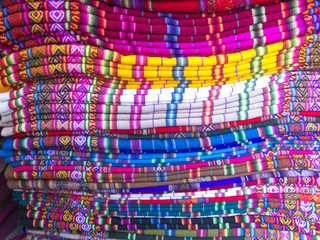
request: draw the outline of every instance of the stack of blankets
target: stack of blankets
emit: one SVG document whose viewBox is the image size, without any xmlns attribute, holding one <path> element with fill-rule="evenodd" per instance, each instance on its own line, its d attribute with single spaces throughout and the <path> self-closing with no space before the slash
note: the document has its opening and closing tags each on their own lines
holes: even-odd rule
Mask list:
<svg viewBox="0 0 320 240">
<path fill-rule="evenodd" d="M 10 165 L 5 172 L 8 187 L 14 190 L 13 197 L 19 204 L 19 224 L 24 226 L 27 239 L 38 240 L 50 239 L 83 240 L 121 239 L 140 240 L 261 240 L 320 239 L 320 43 L 320 0 L 215 0 L 30 0 L 1 0 L 0 23 L 0 135 L 5 138 L 0 154 Z"/>
</svg>

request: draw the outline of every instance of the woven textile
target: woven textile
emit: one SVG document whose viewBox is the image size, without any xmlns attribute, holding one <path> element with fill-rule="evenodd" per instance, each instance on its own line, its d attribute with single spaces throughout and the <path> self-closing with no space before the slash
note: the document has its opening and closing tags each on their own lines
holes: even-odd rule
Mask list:
<svg viewBox="0 0 320 240">
<path fill-rule="evenodd" d="M 0 136 L 6 137 L 0 149 L 0 154 L 9 164 L 4 174 L 7 186 L 13 190 L 13 199 L 19 203 L 18 227 L 11 225 L 10 231 L 23 229 L 27 239 L 42 240 L 101 240 L 110 239 L 157 240 L 263 240 L 320 239 L 320 139 L 319 22 L 320 2 L 316 0 L 264 1 L 199 1 L 159 0 L 153 1 L 39 0 L 35 1 L 3 0 L 0 5 Z M 9 198 L 0 206 L 0 213 L 6 213 L 14 203 Z M 17 240 L 24 236 L 14 231 L 8 239 Z M 0 214 L 0 228 L 4 227 Z"/>
</svg>

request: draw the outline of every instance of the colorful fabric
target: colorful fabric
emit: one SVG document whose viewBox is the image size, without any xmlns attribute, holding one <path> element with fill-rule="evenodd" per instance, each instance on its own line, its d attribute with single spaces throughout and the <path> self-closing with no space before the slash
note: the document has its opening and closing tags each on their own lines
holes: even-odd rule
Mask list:
<svg viewBox="0 0 320 240">
<path fill-rule="evenodd" d="M 130 239 L 135 240 L 205 240 L 319 239 L 320 203 L 320 147 L 319 22 L 320 2 L 316 0 L 262 1 L 231 1 L 227 2 L 162 0 L 152 1 L 41 0 L 33 1 L 8 0 L 0 2 L 0 135 L 7 137 L 1 145 L 0 154 L 9 164 L 4 174 L 6 180 L 0 175 L 0 236 L 4 231 L 13 240 L 17 240 L 22 234 L 9 234 L 17 225 L 8 226 L 3 222 L 11 212 L 10 222 L 19 216 L 19 224 L 23 226 L 27 239 L 76 240 Z M 19 214 L 15 210 L 16 206 L 6 194 L 4 182 L 13 190 L 13 199 L 19 203 Z"/>
<path fill-rule="evenodd" d="M 125 2 L 106 1 L 107 4 L 112 5 L 120 6 L 126 8 L 131 8 L 149 11 L 164 12 L 168 11 L 169 12 L 183 12 L 181 13 L 190 12 L 212 12 L 223 11 L 232 9 L 236 8 L 240 8 L 249 5 L 253 5 L 261 3 L 262 4 L 267 2 L 262 0 L 258 0 L 253 2 L 245 2 L 247 1 L 229 3 L 227 4 L 222 2 L 218 2 L 214 3 L 212 2 L 189 0 L 183 6 L 181 0 L 169 1 L 164 0 L 156 1 L 148 2 L 148 3 L 144 0 L 134 1 L 129 3 Z M 7 1 L 2 3 L 2 7 L 9 6 L 22 2 L 23 1 Z"/>
<path fill-rule="evenodd" d="M 75 42 L 80 39 L 85 42 L 105 47 L 126 54 L 139 54 L 177 56 L 197 55 L 203 56 L 221 52 L 248 49 L 260 43 L 253 43 L 244 42 L 248 37 L 256 40 L 260 37 L 264 36 L 270 40 L 270 34 L 279 31 L 293 31 L 297 28 L 304 27 L 304 16 L 313 15 L 306 10 L 314 7 L 313 3 L 309 4 L 305 1 L 296 1 L 292 3 L 284 3 L 274 4 L 272 8 L 264 7 L 256 7 L 257 12 L 250 9 L 242 11 L 236 13 L 236 19 L 230 19 L 230 15 L 216 16 L 206 19 L 201 15 L 194 15 L 188 16 L 188 20 L 170 16 L 163 20 L 164 16 L 156 18 L 147 18 L 144 13 L 142 18 L 135 15 L 129 17 L 127 12 L 117 16 L 109 6 L 102 3 L 99 7 L 107 10 L 95 9 L 92 5 L 88 8 L 85 4 L 73 3 L 69 5 L 49 1 L 47 6 L 30 4 L 22 7 L 4 10 L 3 27 L 3 42 L 9 47 L 16 43 L 15 39 L 24 38 L 24 44 L 15 45 L 15 50 L 24 45 L 37 46 L 41 42 L 48 41 L 58 43 Z M 60 35 L 65 37 L 53 40 L 52 38 L 40 37 L 39 33 L 44 35 L 44 28 L 54 32 L 58 30 Z M 181 41 L 185 44 L 173 46 L 163 46 L 169 37 L 174 41 Z M 287 8 L 291 10 L 286 13 L 277 14 L 276 9 L 280 7 L 281 11 Z M 193 45 L 187 43 L 191 41 L 200 43 L 195 50 Z M 62 29 L 66 30 L 71 28 L 74 32 L 61 34 Z M 238 20 L 236 29 L 230 20 Z M 157 42 L 151 46 L 146 46 L 150 40 Z M 75 32 L 88 35 L 86 40 L 80 34 L 74 34 Z M 70 28 L 64 27 L 71 22 Z M 266 24 L 258 25 L 261 21 Z M 263 18 L 259 14 L 266 14 Z M 277 40 L 271 36 L 273 42 Z M 240 40 L 241 44 L 234 44 Z M 266 13 L 260 10 L 265 8 Z M 4 50 L 8 53 L 10 48 Z M 32 27 L 37 23 L 37 28 Z M 251 31 L 253 36 L 248 36 Z M 22 19 L 18 23 L 16 19 Z M 62 11 L 64 7 L 67 12 Z M 269 17 L 271 21 L 266 22 Z M 160 34 L 165 34 L 163 38 Z M 126 44 L 125 38 L 128 40 Z"/>
</svg>

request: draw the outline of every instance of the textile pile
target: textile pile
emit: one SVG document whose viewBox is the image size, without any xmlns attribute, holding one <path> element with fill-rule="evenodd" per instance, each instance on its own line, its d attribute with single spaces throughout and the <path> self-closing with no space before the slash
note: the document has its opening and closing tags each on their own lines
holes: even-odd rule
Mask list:
<svg viewBox="0 0 320 240">
<path fill-rule="evenodd" d="M 320 156 L 320 140 L 319 25 L 320 2 L 316 0 L 267 1 L 263 0 L 244 1 L 162 0 L 135 0 L 131 1 L 99 0 L 1 0 L 0 25 L 0 90 L 1 136 L 6 137 L 0 155 L 10 164 L 5 173 L 9 188 L 14 189 L 13 196 L 20 206 L 19 223 L 24 226 L 28 239 L 86 239 L 179 240 L 302 239 L 313 240 L 320 239 Z"/>
</svg>

